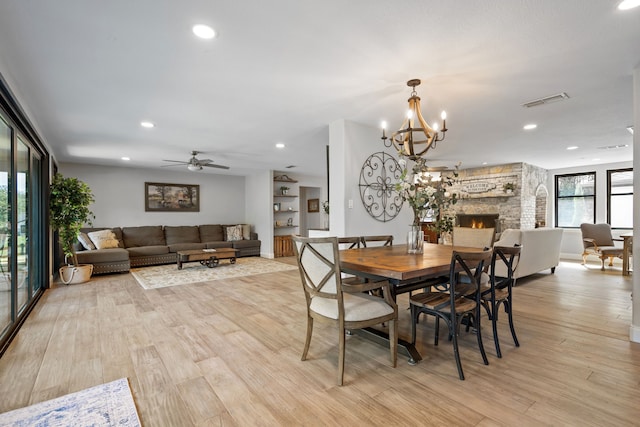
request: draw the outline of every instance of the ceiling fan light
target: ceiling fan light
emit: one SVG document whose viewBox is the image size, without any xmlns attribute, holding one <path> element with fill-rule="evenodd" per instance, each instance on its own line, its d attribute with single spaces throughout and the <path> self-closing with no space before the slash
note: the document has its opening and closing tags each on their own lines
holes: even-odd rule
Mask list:
<svg viewBox="0 0 640 427">
<path fill-rule="evenodd" d="M 202 170 L 202 167 L 200 165 L 194 164 L 190 164 L 186 167 L 188 167 L 188 170 L 193 171 L 197 171 Z"/>
</svg>

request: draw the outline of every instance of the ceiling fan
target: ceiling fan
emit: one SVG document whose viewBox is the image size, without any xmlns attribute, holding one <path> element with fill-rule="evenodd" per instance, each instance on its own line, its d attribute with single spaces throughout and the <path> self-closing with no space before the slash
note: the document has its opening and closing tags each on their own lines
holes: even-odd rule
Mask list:
<svg viewBox="0 0 640 427">
<path fill-rule="evenodd" d="M 213 161 L 209 159 L 198 159 L 196 156 L 202 152 L 193 150 L 191 153 L 192 156 L 190 160 L 186 161 L 166 160 L 162 160 L 168 162 L 172 162 L 175 164 L 167 165 L 163 165 L 163 167 L 177 166 L 182 165 L 187 165 L 187 168 L 191 171 L 198 171 L 203 169 L 203 167 L 210 167 L 222 169 L 229 169 L 229 167 L 227 166 L 213 164 Z"/>
</svg>

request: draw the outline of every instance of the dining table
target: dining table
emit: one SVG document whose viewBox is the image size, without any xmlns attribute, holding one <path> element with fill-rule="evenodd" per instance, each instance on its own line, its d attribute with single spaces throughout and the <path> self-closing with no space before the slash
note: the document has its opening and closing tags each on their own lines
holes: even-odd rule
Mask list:
<svg viewBox="0 0 640 427">
<path fill-rule="evenodd" d="M 483 249 L 430 243 L 424 243 L 422 254 L 413 254 L 407 253 L 407 245 L 382 246 L 347 249 L 340 250 L 340 267 L 343 272 L 374 281 L 387 280 L 390 284 L 391 297 L 395 301 L 398 294 L 429 288 L 448 282 L 451 259 L 453 250 L 468 252 L 481 252 Z M 409 357 L 409 364 L 414 364 L 423 359 L 414 344 L 399 338 L 398 343 L 399 351 Z M 366 337 L 382 344 L 388 345 L 388 334 L 383 331 L 371 327 L 353 332 Z"/>
</svg>

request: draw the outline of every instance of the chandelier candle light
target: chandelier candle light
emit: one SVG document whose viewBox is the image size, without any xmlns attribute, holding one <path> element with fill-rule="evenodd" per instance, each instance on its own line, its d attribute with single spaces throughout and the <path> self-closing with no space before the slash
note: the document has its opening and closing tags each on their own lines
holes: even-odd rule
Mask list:
<svg viewBox="0 0 640 427">
<path fill-rule="evenodd" d="M 409 105 L 409 109 L 403 122 L 400 129 L 387 138 L 386 133 L 387 122 L 382 121 L 382 139 L 386 147 L 394 146 L 398 152 L 412 160 L 415 160 L 424 154 L 430 149 L 436 147 L 436 143 L 443 140 L 448 129 L 446 127 L 446 113 L 444 110 L 441 115 L 442 121 L 442 130 L 438 133 L 438 124 L 436 123 L 431 127 L 427 124 L 422 115 L 420 107 L 420 98 L 414 88 L 422 83 L 419 79 L 412 79 L 407 82 L 407 86 L 412 88 L 411 96 L 408 100 Z M 415 119 L 417 119 L 419 127 L 416 127 Z"/>
</svg>

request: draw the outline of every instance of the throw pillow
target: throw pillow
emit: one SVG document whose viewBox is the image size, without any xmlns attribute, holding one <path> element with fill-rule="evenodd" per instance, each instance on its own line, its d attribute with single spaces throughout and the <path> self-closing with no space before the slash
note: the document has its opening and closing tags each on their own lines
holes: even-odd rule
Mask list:
<svg viewBox="0 0 640 427">
<path fill-rule="evenodd" d="M 250 240 L 251 238 L 250 229 L 250 225 L 246 224 L 242 224 L 242 238 L 245 240 Z"/>
<path fill-rule="evenodd" d="M 94 250 L 97 248 L 86 233 L 82 232 L 78 234 L 78 240 L 81 244 L 85 250 Z"/>
<path fill-rule="evenodd" d="M 114 233 L 110 230 L 101 230 L 97 231 L 88 233 L 88 236 L 97 249 L 118 248 L 118 241 L 116 238 Z"/>
<path fill-rule="evenodd" d="M 241 225 L 238 225 L 234 226 L 226 227 L 227 237 L 226 241 L 236 241 L 241 240 L 243 239 L 242 234 L 242 227 Z"/>
</svg>

